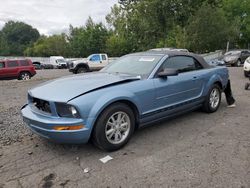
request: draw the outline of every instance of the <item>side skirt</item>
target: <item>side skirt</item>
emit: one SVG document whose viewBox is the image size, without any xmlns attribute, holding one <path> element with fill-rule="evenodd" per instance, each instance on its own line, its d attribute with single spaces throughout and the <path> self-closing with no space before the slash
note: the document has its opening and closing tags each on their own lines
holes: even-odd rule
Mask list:
<svg viewBox="0 0 250 188">
<path fill-rule="evenodd" d="M 144 118 L 140 119 L 140 122 L 139 127 L 142 127 L 150 125 L 154 123 L 161 122 L 165 120 L 170 119 L 177 116 L 193 111 L 202 107 L 202 103 L 198 103 L 200 104 L 192 105 L 186 105 L 184 109 L 184 107 L 179 107 L 173 110 L 170 110 L 166 112 L 161 112 L 157 114 L 154 114 Z"/>
</svg>

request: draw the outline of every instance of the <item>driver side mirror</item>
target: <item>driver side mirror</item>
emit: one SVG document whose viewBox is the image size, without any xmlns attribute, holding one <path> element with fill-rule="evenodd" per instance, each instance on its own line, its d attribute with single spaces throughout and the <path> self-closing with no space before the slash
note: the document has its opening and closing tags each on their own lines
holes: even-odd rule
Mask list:
<svg viewBox="0 0 250 188">
<path fill-rule="evenodd" d="M 178 70 L 176 69 L 164 69 L 164 70 L 158 73 L 158 75 L 157 73 L 158 77 L 163 78 L 167 78 L 169 76 L 177 76 L 178 74 Z"/>
</svg>

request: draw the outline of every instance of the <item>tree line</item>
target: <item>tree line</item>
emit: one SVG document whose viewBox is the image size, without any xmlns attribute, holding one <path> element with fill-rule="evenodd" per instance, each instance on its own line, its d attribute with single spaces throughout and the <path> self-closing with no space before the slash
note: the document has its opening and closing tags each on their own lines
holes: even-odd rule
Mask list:
<svg viewBox="0 0 250 188">
<path fill-rule="evenodd" d="M 249 48 L 250 34 L 250 0 L 152 0 L 121 0 L 111 8 L 111 12 L 106 17 L 107 25 L 100 23 L 95 23 L 90 16 L 84 26 L 78 27 L 69 26 L 69 34 L 64 33 L 50 36 L 40 35 L 37 29 L 25 23 L 11 21 L 7 22 L 0 32 L 0 55 L 5 56 L 11 55 L 12 56 L 42 56 L 61 55 L 67 57 L 85 57 L 93 53 L 106 53 L 110 56 L 120 56 L 128 53 L 147 50 L 153 48 L 167 47 L 186 48 L 194 52 L 203 53 L 220 49 L 225 49 L 228 41 L 230 42 L 230 48 Z"/>
</svg>

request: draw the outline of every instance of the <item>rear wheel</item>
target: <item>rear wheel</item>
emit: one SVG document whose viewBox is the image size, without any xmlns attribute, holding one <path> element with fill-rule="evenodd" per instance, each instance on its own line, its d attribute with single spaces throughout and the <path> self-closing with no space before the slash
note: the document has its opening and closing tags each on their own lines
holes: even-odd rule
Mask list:
<svg viewBox="0 0 250 188">
<path fill-rule="evenodd" d="M 30 73 L 28 72 L 21 72 L 19 76 L 19 80 L 29 80 L 31 77 Z"/>
<path fill-rule="evenodd" d="M 93 132 L 93 136 L 92 138 L 95 144 L 100 148 L 108 151 L 112 151 L 117 150 L 124 146 L 129 140 L 134 131 L 135 123 L 135 118 L 133 112 L 130 107 L 122 103 L 117 103 L 112 105 L 102 112 L 97 121 Z"/>
<path fill-rule="evenodd" d="M 76 72 L 77 74 L 82 73 L 88 72 L 86 71 L 88 70 L 84 67 L 79 67 Z"/>
<path fill-rule="evenodd" d="M 203 105 L 203 110 L 208 113 L 212 113 L 217 111 L 220 105 L 221 99 L 221 88 L 216 84 L 214 84 L 210 89 L 207 96 L 206 95 L 206 99 Z"/>
<path fill-rule="evenodd" d="M 236 63 L 235 61 L 235 64 L 233 64 L 237 67 L 240 67 L 241 66 L 241 62 L 239 58 Z"/>
<path fill-rule="evenodd" d="M 250 86 L 250 83 L 246 83 L 245 86 L 245 90 L 248 90 Z"/>
<path fill-rule="evenodd" d="M 245 77 L 249 77 L 250 73 L 250 72 L 246 71 L 244 71 L 244 75 Z"/>
</svg>

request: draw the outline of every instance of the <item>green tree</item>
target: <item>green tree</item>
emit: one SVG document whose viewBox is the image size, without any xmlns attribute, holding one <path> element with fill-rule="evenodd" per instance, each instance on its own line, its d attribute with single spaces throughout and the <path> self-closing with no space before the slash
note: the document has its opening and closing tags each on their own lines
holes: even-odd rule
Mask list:
<svg viewBox="0 0 250 188">
<path fill-rule="evenodd" d="M 235 41 L 238 35 L 237 23 L 233 22 L 229 23 L 226 18 L 223 10 L 219 8 L 215 8 L 207 4 L 203 4 L 194 16 L 191 16 L 189 20 L 186 28 L 187 34 L 187 38 L 188 46 L 191 51 L 200 52 L 205 52 L 212 51 L 220 49 L 225 49 L 226 47 L 227 41 Z"/>
<path fill-rule="evenodd" d="M 70 27 L 70 33 L 68 37 L 69 42 L 71 50 L 71 54 L 76 57 L 85 57 L 89 55 L 89 54 L 96 53 L 106 52 L 106 41 L 110 34 L 106 27 L 101 23 L 94 23 L 90 16 L 84 27 L 75 28 L 71 26 Z"/>
<path fill-rule="evenodd" d="M 9 49 L 8 44 L 4 36 L 0 30 L 0 55 L 4 56 L 9 54 Z"/>
<path fill-rule="evenodd" d="M 114 34 L 108 38 L 106 43 L 107 51 L 108 55 L 114 57 L 118 57 L 126 54 L 134 50 L 130 48 L 130 44 L 128 42 L 124 37 Z"/>
<path fill-rule="evenodd" d="M 238 25 L 240 32 L 238 37 L 238 41 L 239 45 L 243 48 L 249 48 L 250 46 L 250 1 L 248 0 L 223 0 L 223 9 L 224 9 L 227 16 L 229 22 L 234 22 L 236 19 L 239 23 L 239 25 Z"/>
<path fill-rule="evenodd" d="M 8 51 L 9 53 L 5 55 L 23 55 L 24 50 L 31 45 L 38 39 L 40 35 L 37 29 L 32 28 L 32 26 L 22 22 L 18 22 L 10 21 L 6 23 L 2 30 L 2 33 L 8 44 L 9 49 Z"/>
<path fill-rule="evenodd" d="M 185 43 L 185 36 L 181 36 L 181 34 L 185 34 L 185 27 L 188 23 L 189 18 L 194 15 L 203 3 L 207 4 L 214 8 L 220 7 L 222 4 L 222 0 L 194 0 L 190 1 L 184 0 L 120 0 L 120 5 L 114 5 L 111 10 L 111 13 L 107 15 L 106 19 L 110 26 L 116 34 L 125 38 L 132 47 L 131 49 L 135 49 L 137 51 L 145 50 L 159 46 L 171 45 L 180 46 L 184 46 L 187 44 L 181 44 L 182 42 Z M 176 38 L 174 35 L 176 30 L 178 35 Z"/>
<path fill-rule="evenodd" d="M 45 36 L 41 36 L 39 40 L 33 44 L 33 46 L 26 49 L 25 51 L 25 55 L 30 56 L 39 56 L 46 57 L 55 55 L 62 56 L 66 57 L 69 56 L 69 45 L 66 39 L 66 35 L 64 34 L 60 34 L 62 35 L 55 35 L 47 37 Z"/>
<path fill-rule="evenodd" d="M 160 39 L 156 47 L 160 48 L 167 47 L 184 48 L 188 48 L 187 34 L 186 29 L 178 25 L 176 26 L 174 26 L 172 30 L 169 31 L 167 37 L 165 38 Z"/>
</svg>

